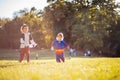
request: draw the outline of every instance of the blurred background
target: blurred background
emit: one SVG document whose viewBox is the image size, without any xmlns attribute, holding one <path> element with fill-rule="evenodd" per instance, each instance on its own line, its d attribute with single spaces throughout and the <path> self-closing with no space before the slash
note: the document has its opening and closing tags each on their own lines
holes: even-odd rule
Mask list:
<svg viewBox="0 0 120 80">
<path fill-rule="evenodd" d="M 20 29 L 21 25 L 25 23 L 29 25 L 30 31 L 35 41 L 38 45 L 37 50 L 46 49 L 50 49 L 52 41 L 55 39 L 57 33 L 62 32 L 64 33 L 65 38 L 64 38 L 66 42 L 70 45 L 70 47 L 74 48 L 78 51 L 78 55 L 82 53 L 84 54 L 86 50 L 90 50 L 93 55 L 107 56 L 110 57 L 120 57 L 120 1 L 118 0 L 44 0 L 44 2 L 41 1 L 43 0 L 36 0 L 36 2 L 29 1 L 25 4 L 23 3 L 19 3 L 19 1 L 15 2 L 15 0 L 9 0 L 13 3 L 11 8 L 15 8 L 15 10 L 11 16 L 7 16 L 7 14 L 5 14 L 10 12 L 9 7 L 12 5 L 6 4 L 7 0 L 2 0 L 0 1 L 1 3 L 0 4 L 3 4 L 0 10 L 1 11 L 0 15 L 1 16 L 0 20 L 0 56 L 5 53 L 4 50 L 15 50 L 19 51 L 19 47 L 20 43 L 19 44 L 20 33 L 21 35 Z M 16 4 L 18 4 L 18 2 L 21 6 L 21 8 L 18 8 Z M 28 2 L 32 2 L 33 3 L 30 3 Z M 21 5 L 24 4 L 25 6 Z M 5 15 L 3 16 L 2 17 L 1 15 Z"/>
</svg>

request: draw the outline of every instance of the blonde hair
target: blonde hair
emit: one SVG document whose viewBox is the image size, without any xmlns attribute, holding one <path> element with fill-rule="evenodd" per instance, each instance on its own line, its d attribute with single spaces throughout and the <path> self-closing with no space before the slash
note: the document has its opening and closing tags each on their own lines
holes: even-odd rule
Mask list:
<svg viewBox="0 0 120 80">
<path fill-rule="evenodd" d="M 27 24 L 23 24 L 21 27 L 21 29 L 20 29 L 22 33 L 24 33 L 23 30 L 26 26 L 28 32 L 28 25 Z"/>
</svg>

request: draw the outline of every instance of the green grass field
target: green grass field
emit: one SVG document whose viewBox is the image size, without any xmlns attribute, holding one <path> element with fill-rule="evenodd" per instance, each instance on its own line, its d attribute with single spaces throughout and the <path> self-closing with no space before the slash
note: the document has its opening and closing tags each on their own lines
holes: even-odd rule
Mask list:
<svg viewBox="0 0 120 80">
<path fill-rule="evenodd" d="M 30 63 L 26 63 L 26 61 L 23 61 L 23 63 L 18 63 L 18 61 L 10 60 L 1 60 L 0 63 L 0 80 L 68 80 L 66 79 L 73 80 L 120 80 L 120 59 L 118 58 L 73 58 L 70 60 L 67 59 L 65 63 L 57 63 L 56 64 L 55 59 L 45 60 L 31 60 L 31 62 Z"/>
<path fill-rule="evenodd" d="M 16 60 L 8 60 L 8 59 L 10 55 L 11 54 L 7 55 L 7 53 L 4 55 L 8 57 L 6 61 L 4 57 L 4 59 L 0 60 L 0 80 L 120 80 L 120 58 L 105 58 L 101 57 L 97 58 L 92 57 L 92 58 L 83 57 L 68 59 L 68 56 L 66 56 L 66 60 L 65 63 L 56 63 L 55 58 L 53 54 L 46 57 L 45 57 L 42 55 L 43 57 L 38 60 L 32 59 L 31 59 L 30 63 L 27 63 L 25 59 L 22 63 L 20 63 L 14 58 Z M 33 51 L 32 54 L 36 53 L 37 52 Z M 40 53 L 43 54 L 45 52 L 41 53 L 43 52 Z M 11 53 L 14 54 L 16 53 Z M 49 51 L 48 52 L 49 54 Z M 50 58 L 47 58 L 48 57 Z"/>
</svg>

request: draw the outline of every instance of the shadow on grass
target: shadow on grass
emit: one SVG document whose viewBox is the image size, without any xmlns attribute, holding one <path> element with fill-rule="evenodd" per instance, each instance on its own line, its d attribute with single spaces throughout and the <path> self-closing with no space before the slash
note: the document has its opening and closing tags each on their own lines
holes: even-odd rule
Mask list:
<svg viewBox="0 0 120 80">
<path fill-rule="evenodd" d="M 11 66 L 15 66 L 13 65 L 0 65 L 0 68 L 6 68 Z"/>
</svg>

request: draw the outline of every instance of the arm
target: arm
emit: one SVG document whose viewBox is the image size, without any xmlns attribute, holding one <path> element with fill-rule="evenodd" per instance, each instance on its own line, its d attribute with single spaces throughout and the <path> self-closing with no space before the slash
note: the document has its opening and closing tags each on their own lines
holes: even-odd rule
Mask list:
<svg viewBox="0 0 120 80">
<path fill-rule="evenodd" d="M 53 40 L 51 47 L 52 52 L 54 49 L 54 42 Z"/>
<path fill-rule="evenodd" d="M 29 38 L 30 36 L 30 42 L 33 46 L 34 47 L 38 46 L 37 45 L 33 39 L 32 35 L 30 33 Z"/>
<path fill-rule="evenodd" d="M 31 43 L 35 48 L 37 45 L 33 39 L 29 41 L 31 42 Z"/>
<path fill-rule="evenodd" d="M 23 44 L 26 42 L 22 39 L 24 38 L 20 38 L 20 43 Z"/>
<path fill-rule="evenodd" d="M 64 41 L 63 42 L 65 46 L 65 48 L 70 49 L 69 45 Z"/>
<path fill-rule="evenodd" d="M 24 34 L 21 34 L 20 39 L 20 44 L 25 44 L 24 38 Z"/>
<path fill-rule="evenodd" d="M 24 48 L 25 46 L 25 42 L 23 38 L 20 38 L 20 48 Z"/>
</svg>

